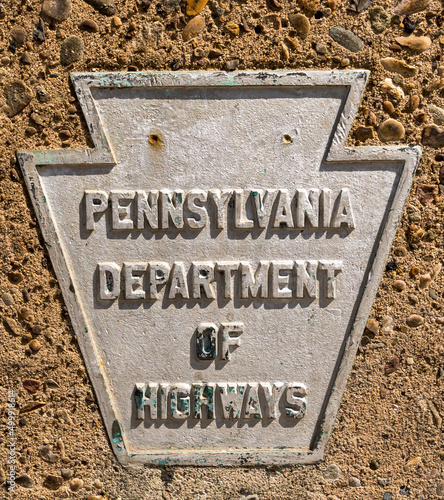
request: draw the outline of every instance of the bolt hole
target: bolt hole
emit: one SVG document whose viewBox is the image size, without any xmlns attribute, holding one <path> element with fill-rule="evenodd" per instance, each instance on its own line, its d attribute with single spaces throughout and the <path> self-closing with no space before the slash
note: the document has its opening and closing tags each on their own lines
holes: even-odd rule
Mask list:
<svg viewBox="0 0 444 500">
<path fill-rule="evenodd" d="M 149 139 L 149 143 L 153 146 L 160 146 L 162 143 L 161 138 L 156 134 L 150 134 Z"/>
<path fill-rule="evenodd" d="M 283 142 L 288 144 L 293 142 L 293 138 L 288 134 L 284 134 L 283 138 Z"/>
</svg>

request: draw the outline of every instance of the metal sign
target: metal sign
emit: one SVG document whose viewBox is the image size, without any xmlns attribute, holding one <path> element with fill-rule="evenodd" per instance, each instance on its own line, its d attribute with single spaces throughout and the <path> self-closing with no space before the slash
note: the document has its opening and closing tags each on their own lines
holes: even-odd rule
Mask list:
<svg viewBox="0 0 444 500">
<path fill-rule="evenodd" d="M 240 465 L 310 463 L 321 459 L 398 222 L 420 154 L 420 148 L 403 146 L 348 148 L 344 147 L 369 73 L 363 71 L 332 71 L 324 72 L 164 73 L 99 73 L 71 75 L 95 146 L 93 150 L 23 151 L 18 157 L 100 406 L 114 452 L 124 464 Z"/>
</svg>

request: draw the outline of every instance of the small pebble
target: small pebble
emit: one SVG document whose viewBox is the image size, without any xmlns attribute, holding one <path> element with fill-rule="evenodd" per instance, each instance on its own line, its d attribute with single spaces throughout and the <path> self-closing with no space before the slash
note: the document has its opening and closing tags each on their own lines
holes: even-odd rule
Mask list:
<svg viewBox="0 0 444 500">
<path fill-rule="evenodd" d="M 417 456 L 407 462 L 405 466 L 405 469 L 409 469 L 415 467 L 416 467 L 422 463 L 422 457 L 418 456 Z"/>
<path fill-rule="evenodd" d="M 326 45 L 321 43 L 317 43 L 315 48 L 316 52 L 321 55 L 325 55 L 327 53 L 328 49 Z"/>
<path fill-rule="evenodd" d="M 405 61 L 391 57 L 387 57 L 380 60 L 381 64 L 384 68 L 386 70 L 392 73 L 396 73 L 406 78 L 414 77 L 417 72 L 417 67 L 409 65 Z"/>
<path fill-rule="evenodd" d="M 399 291 L 402 291 L 406 289 L 406 285 L 405 281 L 401 280 L 395 280 L 392 285 L 393 287 L 394 288 Z"/>
<path fill-rule="evenodd" d="M 29 345 L 30 349 L 34 352 L 39 352 L 42 347 L 41 343 L 36 339 L 34 339 L 30 341 Z"/>
<path fill-rule="evenodd" d="M 197 36 L 205 27 L 205 19 L 201 16 L 196 16 L 188 22 L 183 31 L 183 40 L 186 42 Z"/>
<path fill-rule="evenodd" d="M 71 0 L 44 0 L 42 7 L 42 13 L 51 18 L 52 20 L 60 22 L 65 21 L 70 16 L 71 12 Z"/>
<path fill-rule="evenodd" d="M 27 379 L 23 380 L 23 386 L 26 390 L 32 394 L 36 394 L 39 389 L 41 385 L 41 381 L 34 379 Z"/>
<path fill-rule="evenodd" d="M 384 333 L 389 333 L 393 331 L 394 323 L 394 319 L 390 316 L 383 316 L 382 320 L 381 321 L 381 332 Z"/>
<path fill-rule="evenodd" d="M 383 498 L 383 500 L 393 500 L 393 497 L 391 493 L 389 492 L 385 492 Z"/>
<path fill-rule="evenodd" d="M 432 125 L 428 125 L 424 128 L 422 136 L 422 145 L 429 146 L 435 148 L 440 148 L 444 147 L 444 128 L 439 127 L 433 124 Z"/>
<path fill-rule="evenodd" d="M 424 324 L 424 318 L 416 314 L 411 314 L 406 320 L 407 327 L 408 326 L 412 328 L 415 328 Z"/>
<path fill-rule="evenodd" d="M 444 496 L 444 481 L 442 481 L 437 484 L 436 491 L 437 496 L 442 497 Z"/>
<path fill-rule="evenodd" d="M 384 371 L 385 375 L 390 375 L 390 374 L 395 372 L 399 367 L 400 366 L 400 362 L 399 358 L 395 355 L 393 355 L 391 359 L 385 364 Z"/>
<path fill-rule="evenodd" d="M 405 95 L 403 89 L 394 85 L 392 79 L 388 78 L 382 82 L 381 89 L 383 92 L 387 93 L 392 97 L 397 100 L 403 100 Z"/>
<path fill-rule="evenodd" d="M 381 486 L 386 487 L 390 485 L 391 484 L 391 480 L 392 479 L 388 478 L 377 477 L 377 483 Z"/>
<path fill-rule="evenodd" d="M 406 362 L 408 366 L 412 366 L 414 363 L 414 362 L 413 358 L 409 357 L 406 360 Z"/>
<path fill-rule="evenodd" d="M 226 61 L 224 64 L 224 69 L 227 71 L 233 71 L 239 66 L 240 62 L 238 59 L 232 59 L 234 60 Z"/>
<path fill-rule="evenodd" d="M 93 484 L 94 487 L 98 489 L 102 489 L 103 488 L 103 484 L 100 480 L 96 479 Z"/>
<path fill-rule="evenodd" d="M 418 184 L 416 191 L 416 195 L 421 204 L 425 206 L 429 205 L 436 200 L 439 190 L 438 186 L 435 184 Z"/>
<path fill-rule="evenodd" d="M 399 121 L 392 119 L 387 119 L 382 123 L 378 129 L 378 133 L 379 139 L 383 142 L 389 142 L 401 140 L 403 137 L 404 139 L 405 131 L 404 127 Z"/>
<path fill-rule="evenodd" d="M 384 101 L 383 104 L 383 108 L 385 112 L 391 116 L 395 113 L 395 109 L 393 105 L 390 101 Z"/>
<path fill-rule="evenodd" d="M 6 306 L 10 306 L 14 304 L 14 300 L 13 296 L 10 293 L 6 292 L 2 294 L 1 297 Z"/>
<path fill-rule="evenodd" d="M 11 29 L 10 35 L 12 40 L 15 44 L 18 47 L 26 43 L 27 38 L 27 34 L 26 30 L 22 27 L 15 27 Z"/>
<path fill-rule="evenodd" d="M 379 333 L 379 327 L 378 322 L 374 319 L 369 319 L 366 324 L 366 330 L 368 330 L 371 334 L 376 335 Z"/>
<path fill-rule="evenodd" d="M 390 16 L 381 6 L 376 6 L 369 9 L 370 24 L 373 30 L 377 33 L 381 33 L 387 29 L 390 24 Z"/>
<path fill-rule="evenodd" d="M 59 454 L 53 452 L 51 446 L 49 445 L 45 445 L 39 448 L 39 456 L 45 461 L 49 463 L 56 463 L 60 458 Z"/>
<path fill-rule="evenodd" d="M 357 140 L 361 142 L 365 142 L 366 140 L 373 139 L 374 135 L 373 128 L 371 127 L 362 126 L 358 126 L 355 132 L 355 136 Z"/>
<path fill-rule="evenodd" d="M 434 300 L 439 300 L 439 297 L 435 290 L 432 288 L 429 289 L 429 294 L 430 298 L 432 298 Z"/>
<path fill-rule="evenodd" d="M 187 4 L 186 11 L 187 16 L 194 16 L 200 13 L 204 8 L 208 2 L 208 0 L 187 0 Z"/>
<path fill-rule="evenodd" d="M 67 480 L 72 478 L 74 474 L 74 472 L 72 469 L 66 468 L 65 469 L 61 469 L 61 475 L 63 479 Z"/>
<path fill-rule="evenodd" d="M 45 29 L 45 25 L 44 21 L 40 18 L 38 22 L 35 26 L 33 33 L 33 37 L 35 41 L 42 43 L 46 40 Z"/>
<path fill-rule="evenodd" d="M 414 94 L 412 94 L 409 99 L 408 107 L 408 111 L 410 112 L 414 112 L 418 107 L 420 103 L 420 98 L 418 95 Z"/>
<path fill-rule="evenodd" d="M 120 18 L 117 16 L 113 16 L 112 21 L 112 23 L 114 27 L 118 27 L 122 26 L 122 22 Z"/>
<path fill-rule="evenodd" d="M 84 483 L 82 479 L 78 478 L 74 478 L 70 483 L 70 487 L 71 491 L 76 492 L 83 488 Z"/>
<path fill-rule="evenodd" d="M 348 483 L 350 487 L 359 487 L 361 486 L 361 482 L 360 479 L 352 476 L 350 477 L 349 478 Z"/>
<path fill-rule="evenodd" d="M 309 19 L 304 15 L 299 13 L 294 15 L 290 15 L 289 18 L 291 24 L 300 38 L 302 39 L 306 39 L 311 30 L 311 25 Z"/>
<path fill-rule="evenodd" d="M 357 52 L 361 51 L 364 47 L 364 42 L 357 35 L 350 31 L 340 26 L 336 26 L 329 30 L 329 36 L 336 42 L 340 45 L 352 52 Z"/>
<path fill-rule="evenodd" d="M 408 34 L 412 34 L 416 27 L 416 23 L 412 18 L 408 17 L 405 17 L 403 21 L 404 31 Z"/>
<path fill-rule="evenodd" d="M 25 474 L 24 474 L 17 477 L 16 476 L 15 483 L 24 488 L 30 489 L 34 488 L 35 484 L 33 479 L 29 476 Z"/>
<path fill-rule="evenodd" d="M 79 29 L 85 31 L 92 33 L 95 33 L 99 31 L 99 27 L 97 23 L 93 20 L 87 19 L 82 21 L 79 25 Z"/>
<path fill-rule="evenodd" d="M 84 52 L 84 43 L 82 39 L 74 35 L 70 35 L 63 41 L 61 45 L 60 56 L 60 61 L 63 66 L 67 66 L 82 59 Z"/>
<path fill-rule="evenodd" d="M 338 478 L 342 475 L 342 471 L 338 465 L 334 464 L 330 464 L 325 470 L 323 475 L 326 480 L 334 480 Z"/>
<path fill-rule="evenodd" d="M 19 80 L 16 80 L 6 85 L 4 90 L 4 94 L 6 101 L 6 107 L 5 111 L 9 117 L 13 117 L 19 113 L 29 104 L 33 97 L 31 90 L 27 87 L 23 81 Z M 15 274 L 17 277 L 22 275 L 19 273 L 10 273 L 11 275 Z M 22 280 L 17 280 L 16 283 L 17 283 Z"/>
<path fill-rule="evenodd" d="M 33 317 L 33 313 L 32 310 L 27 307 L 22 307 L 20 310 L 20 316 L 26 321 L 32 321 Z"/>
<path fill-rule="evenodd" d="M 63 480 L 61 477 L 52 475 L 48 475 L 45 479 L 42 485 L 46 488 L 54 491 L 59 489 L 62 485 L 63 484 Z"/>
<path fill-rule="evenodd" d="M 404 16 L 412 14 L 423 11 L 429 6 L 430 0 L 402 0 L 397 6 L 394 11 L 395 15 Z"/>
<path fill-rule="evenodd" d="M 443 125 L 444 123 L 444 109 L 441 108 L 433 104 L 428 104 L 427 109 L 435 124 L 439 125 Z"/>
<path fill-rule="evenodd" d="M 421 275 L 419 278 L 419 286 L 421 289 L 425 289 L 429 287 L 430 286 L 432 282 L 432 278 L 430 274 L 428 272 L 427 274 Z"/>
<path fill-rule="evenodd" d="M 100 13 L 107 16 L 112 16 L 115 14 L 116 8 L 114 2 L 111 0 L 83 0 Z"/>
<path fill-rule="evenodd" d="M 4 320 L 5 325 L 8 327 L 8 328 L 14 335 L 19 336 L 21 335 L 21 330 L 19 325 L 15 319 L 6 317 Z"/>
<path fill-rule="evenodd" d="M 65 140 L 71 138 L 71 132 L 69 130 L 65 129 L 64 129 L 60 131 L 59 134 L 60 139 Z"/>
<path fill-rule="evenodd" d="M 426 50 L 430 48 L 432 43 L 430 38 L 426 36 L 416 36 L 412 34 L 407 37 L 398 37 L 395 39 L 397 43 L 403 47 L 406 47 L 414 51 L 421 52 Z"/>
</svg>

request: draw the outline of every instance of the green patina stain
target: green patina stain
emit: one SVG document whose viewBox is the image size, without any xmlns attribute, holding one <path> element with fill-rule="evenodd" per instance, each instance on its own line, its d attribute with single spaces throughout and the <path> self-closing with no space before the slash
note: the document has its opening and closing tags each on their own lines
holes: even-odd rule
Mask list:
<svg viewBox="0 0 444 500">
<path fill-rule="evenodd" d="M 114 420 L 112 425 L 111 438 L 112 442 L 116 444 L 119 443 L 123 442 L 123 436 L 122 429 L 119 422 L 116 420 Z M 118 447 L 119 451 L 122 448 Z"/>
</svg>

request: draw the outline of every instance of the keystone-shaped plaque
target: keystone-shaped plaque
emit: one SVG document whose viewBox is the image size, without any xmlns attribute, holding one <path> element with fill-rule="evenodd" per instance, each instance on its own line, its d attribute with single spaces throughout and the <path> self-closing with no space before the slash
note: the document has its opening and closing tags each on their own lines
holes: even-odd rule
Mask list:
<svg viewBox="0 0 444 500">
<path fill-rule="evenodd" d="M 123 464 L 241 465 L 311 463 L 321 460 L 420 155 L 420 148 L 404 146 L 347 148 L 345 143 L 369 75 L 364 71 L 330 71 L 326 72 L 154 73 L 110 73 L 72 74 L 72 80 L 94 144 L 94 149 L 19 152 L 19 161 L 100 407 L 114 453 Z"/>
</svg>

